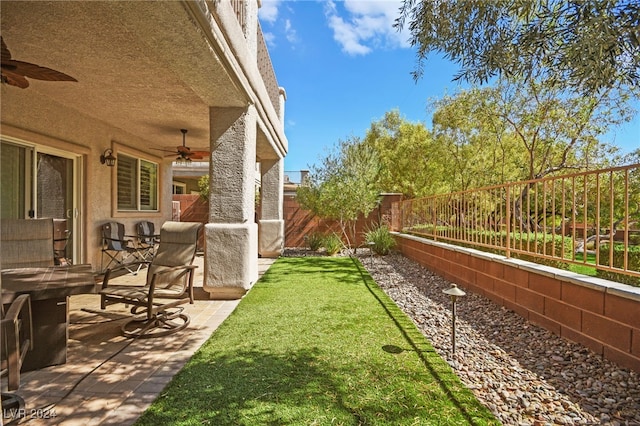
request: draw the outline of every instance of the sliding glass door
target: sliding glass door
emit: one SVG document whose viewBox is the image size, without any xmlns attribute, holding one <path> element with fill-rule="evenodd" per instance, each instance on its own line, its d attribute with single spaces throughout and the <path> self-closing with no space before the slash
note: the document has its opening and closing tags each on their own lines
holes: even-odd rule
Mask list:
<svg viewBox="0 0 640 426">
<path fill-rule="evenodd" d="M 33 149 L 3 141 L 0 145 L 0 218 L 27 218 L 33 207 L 31 196 L 32 177 Z"/>
<path fill-rule="evenodd" d="M 72 236 L 77 213 L 74 203 L 74 159 L 38 152 L 37 156 L 36 179 L 36 217 L 52 217 L 54 221 L 54 243 L 55 255 L 58 262 L 65 263 L 73 260 L 73 241 Z"/>
<path fill-rule="evenodd" d="M 54 231 L 56 258 L 73 260 L 77 256 L 74 241 L 79 241 L 76 237 L 78 215 L 77 183 L 78 158 L 72 154 L 41 147 L 23 145 L 2 140 L 0 155 L 1 179 L 1 218 L 53 218 L 55 227 Z"/>
</svg>

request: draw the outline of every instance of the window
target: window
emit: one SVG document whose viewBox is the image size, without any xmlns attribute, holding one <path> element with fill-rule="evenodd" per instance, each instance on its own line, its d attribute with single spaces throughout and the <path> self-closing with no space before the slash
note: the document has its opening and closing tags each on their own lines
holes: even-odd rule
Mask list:
<svg viewBox="0 0 640 426">
<path fill-rule="evenodd" d="M 185 183 L 173 182 L 173 189 L 172 193 L 175 194 L 186 194 L 187 192 L 187 187 Z"/>
<path fill-rule="evenodd" d="M 118 153 L 117 160 L 117 207 L 119 211 L 158 211 L 158 164 Z"/>
</svg>

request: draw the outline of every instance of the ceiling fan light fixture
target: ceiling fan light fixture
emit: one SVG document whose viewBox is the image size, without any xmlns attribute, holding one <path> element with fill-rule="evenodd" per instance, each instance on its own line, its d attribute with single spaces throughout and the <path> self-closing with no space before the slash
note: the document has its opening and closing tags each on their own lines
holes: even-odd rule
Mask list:
<svg viewBox="0 0 640 426">
<path fill-rule="evenodd" d="M 181 154 L 182 155 L 178 155 L 174 161 L 175 164 L 179 166 L 187 166 L 191 165 L 192 161 L 190 158 L 185 156 Z"/>
<path fill-rule="evenodd" d="M 173 161 L 179 166 L 189 166 L 192 161 L 188 154 L 189 150 L 186 146 L 186 137 L 187 129 L 180 129 L 182 136 L 182 147 L 185 151 L 179 151 L 177 158 Z"/>
</svg>

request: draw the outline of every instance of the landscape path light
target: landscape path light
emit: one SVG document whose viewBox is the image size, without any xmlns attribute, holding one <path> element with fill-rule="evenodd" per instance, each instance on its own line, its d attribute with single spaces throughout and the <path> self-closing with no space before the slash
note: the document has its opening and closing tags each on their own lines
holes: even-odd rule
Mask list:
<svg viewBox="0 0 640 426">
<path fill-rule="evenodd" d="M 375 242 L 371 241 L 367 242 L 367 243 L 369 250 L 370 258 L 369 256 L 370 262 L 370 266 L 373 266 L 373 259 Z"/>
<path fill-rule="evenodd" d="M 456 346 L 455 347 L 456 335 L 456 302 L 458 297 L 462 297 L 466 295 L 465 292 L 458 288 L 456 284 L 452 284 L 451 288 L 443 290 L 443 293 L 449 295 L 452 302 L 452 353 L 454 355 Z"/>
</svg>

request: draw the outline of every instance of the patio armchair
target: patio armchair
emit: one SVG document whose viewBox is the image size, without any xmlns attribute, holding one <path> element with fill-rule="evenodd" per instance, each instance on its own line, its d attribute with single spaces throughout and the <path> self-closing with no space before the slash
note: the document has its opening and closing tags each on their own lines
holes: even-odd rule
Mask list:
<svg viewBox="0 0 640 426">
<path fill-rule="evenodd" d="M 72 265 L 71 259 L 67 255 L 67 248 L 71 235 L 71 231 L 67 228 L 68 224 L 66 219 L 53 219 L 54 233 L 54 237 L 53 244 L 55 265 Z"/>
<path fill-rule="evenodd" d="M 137 274 L 143 265 L 137 261 L 142 260 L 142 256 L 138 250 L 133 239 L 126 235 L 124 224 L 117 222 L 109 222 L 101 225 L 102 241 L 101 271 L 116 267 L 121 266 L 132 274 Z M 105 261 L 105 256 L 108 261 L 106 266 L 103 266 Z"/>
<path fill-rule="evenodd" d="M 33 334 L 30 298 L 29 294 L 22 294 L 15 298 L 5 313 L 4 306 L 0 305 L 2 309 L 1 328 L 1 367 L 0 371 L 2 377 L 7 377 L 7 391 L 16 391 L 20 385 L 20 373 L 22 365 L 28 351 L 33 349 Z M 18 396 L 11 393 L 2 393 L 2 409 L 7 410 L 24 408 L 24 401 Z"/>
<path fill-rule="evenodd" d="M 196 253 L 198 237 L 202 224 L 193 222 L 169 222 L 164 223 L 160 232 L 160 242 L 152 261 L 139 262 L 148 264 L 146 282 L 144 286 L 125 285 L 114 285 L 109 282 L 113 270 L 108 269 L 105 273 L 101 291 L 101 310 L 112 304 L 132 305 L 131 312 L 134 316 L 122 326 L 122 333 L 128 337 L 154 337 L 163 336 L 177 332 L 188 326 L 190 319 L 181 305 L 194 302 L 193 279 L 194 270 L 197 266 L 192 264 Z"/>
</svg>

